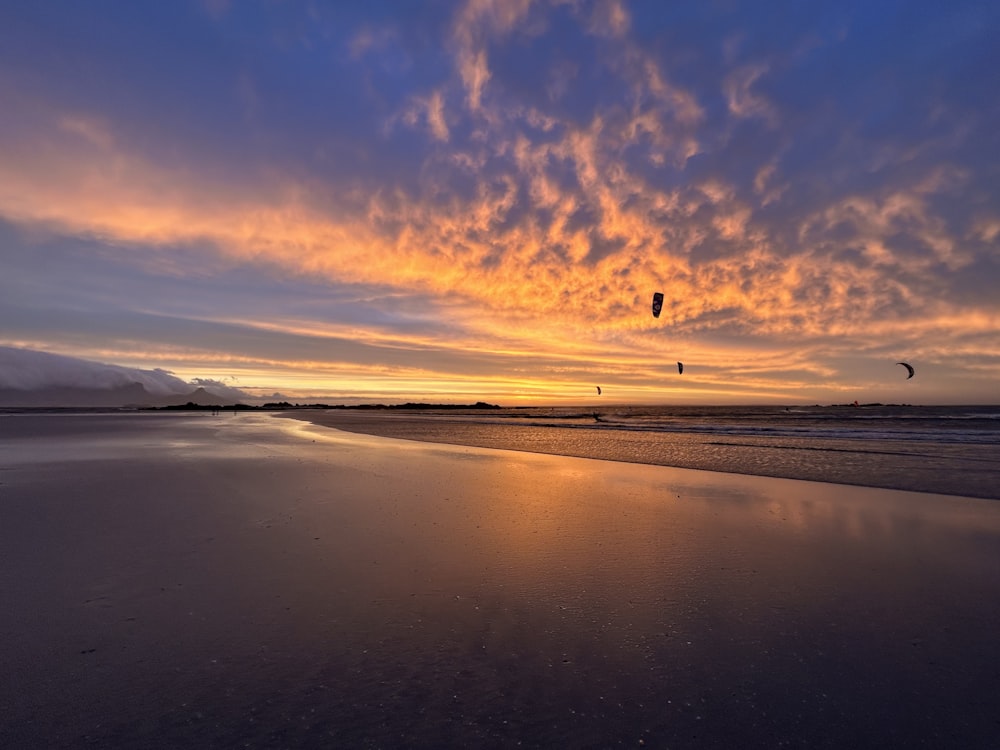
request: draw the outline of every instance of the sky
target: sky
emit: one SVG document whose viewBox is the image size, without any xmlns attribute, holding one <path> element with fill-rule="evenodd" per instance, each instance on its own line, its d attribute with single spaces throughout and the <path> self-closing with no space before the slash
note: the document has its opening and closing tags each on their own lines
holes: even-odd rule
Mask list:
<svg viewBox="0 0 1000 750">
<path fill-rule="evenodd" d="M 191 0 L 157 3 L 10 0 L 0 16 L 0 345 L 171 375 L 183 381 L 226 383 L 254 396 L 328 401 L 533 404 L 1000 403 L 1000 4 L 988 1 L 682 2 L 603 0 L 416 2 L 331 2 Z M 659 319 L 650 312 L 655 291 L 665 294 Z"/>
</svg>

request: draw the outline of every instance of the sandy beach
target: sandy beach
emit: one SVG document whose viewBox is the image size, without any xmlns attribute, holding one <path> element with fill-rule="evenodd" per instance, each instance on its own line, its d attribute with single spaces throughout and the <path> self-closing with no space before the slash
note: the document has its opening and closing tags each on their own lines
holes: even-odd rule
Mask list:
<svg viewBox="0 0 1000 750">
<path fill-rule="evenodd" d="M 733 422 L 734 409 L 712 409 L 709 430 L 691 430 L 676 413 L 669 419 L 638 430 L 612 408 L 596 431 L 594 418 L 575 408 L 576 419 L 535 417 L 522 418 L 529 410 L 481 410 L 457 414 L 448 411 L 406 410 L 299 409 L 281 412 L 286 416 L 352 432 L 428 442 L 492 448 L 780 478 L 1000 500 L 1000 438 L 992 407 L 977 407 L 914 430 L 912 425 L 927 418 L 924 408 L 881 420 L 868 409 L 855 411 L 832 429 L 828 411 L 816 406 L 824 419 L 805 428 L 797 417 L 789 423 L 787 415 L 770 413 L 762 419 L 766 429 L 746 430 L 746 413 Z M 986 412 L 976 431 L 955 431 L 954 425 L 969 426 L 981 412 Z M 880 426 L 859 431 L 859 423 Z"/>
<path fill-rule="evenodd" d="M 824 747 L 991 748 L 1000 741 L 1000 503 L 979 499 L 411 441 L 349 433 L 267 414 L 137 414 L 0 416 L 0 665 L 0 746 L 7 748 L 344 747 Z"/>
</svg>

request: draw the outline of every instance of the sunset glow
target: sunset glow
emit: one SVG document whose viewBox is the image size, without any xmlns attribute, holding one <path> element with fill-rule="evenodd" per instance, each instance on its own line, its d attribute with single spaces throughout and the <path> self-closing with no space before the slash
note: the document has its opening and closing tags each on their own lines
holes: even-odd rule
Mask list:
<svg viewBox="0 0 1000 750">
<path fill-rule="evenodd" d="M 997 179 L 1000 10 L 984 3 L 828 3 L 804 7 L 655 2 L 488 0 L 431 4 L 205 3 L 17 5 L 0 26 L 0 343 L 138 368 L 163 368 L 184 379 L 222 379 L 260 398 L 589 404 L 598 398 L 617 403 L 887 402 L 996 403 L 1000 398 L 1000 196 Z M 659 320 L 649 313 L 653 291 L 666 295 Z M 918 375 L 906 382 L 899 360 L 912 362 Z"/>
</svg>

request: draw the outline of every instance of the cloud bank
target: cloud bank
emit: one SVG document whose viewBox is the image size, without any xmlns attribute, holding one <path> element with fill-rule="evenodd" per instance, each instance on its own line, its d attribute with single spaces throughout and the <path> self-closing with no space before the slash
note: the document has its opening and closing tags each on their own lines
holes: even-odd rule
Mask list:
<svg viewBox="0 0 1000 750">
<path fill-rule="evenodd" d="M 150 394 L 156 396 L 185 395 L 200 387 L 224 399 L 246 399 L 249 395 L 225 383 L 207 379 L 197 379 L 187 382 L 162 369 L 147 370 L 89 361 L 51 353 L 0 346 L 0 390 L 33 391 L 64 387 L 100 390 L 111 390 L 138 383 Z"/>
</svg>

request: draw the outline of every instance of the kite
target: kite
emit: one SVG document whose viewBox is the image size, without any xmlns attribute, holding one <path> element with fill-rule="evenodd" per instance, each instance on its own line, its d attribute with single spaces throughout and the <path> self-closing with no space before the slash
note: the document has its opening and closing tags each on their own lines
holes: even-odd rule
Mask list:
<svg viewBox="0 0 1000 750">
<path fill-rule="evenodd" d="M 898 365 L 904 366 L 908 370 L 908 374 L 906 379 L 910 379 L 914 376 L 915 372 L 914 368 L 909 364 L 905 362 L 897 362 Z"/>
<path fill-rule="evenodd" d="M 600 386 L 596 386 L 597 394 L 600 395 L 601 395 L 602 391 Z"/>
<path fill-rule="evenodd" d="M 663 294 L 660 292 L 654 292 L 652 300 L 652 313 L 655 318 L 659 317 L 661 312 L 663 300 Z"/>
<path fill-rule="evenodd" d="M 679 374 L 682 374 L 683 372 L 684 367 L 683 363 L 678 361 L 677 364 Z"/>
</svg>

